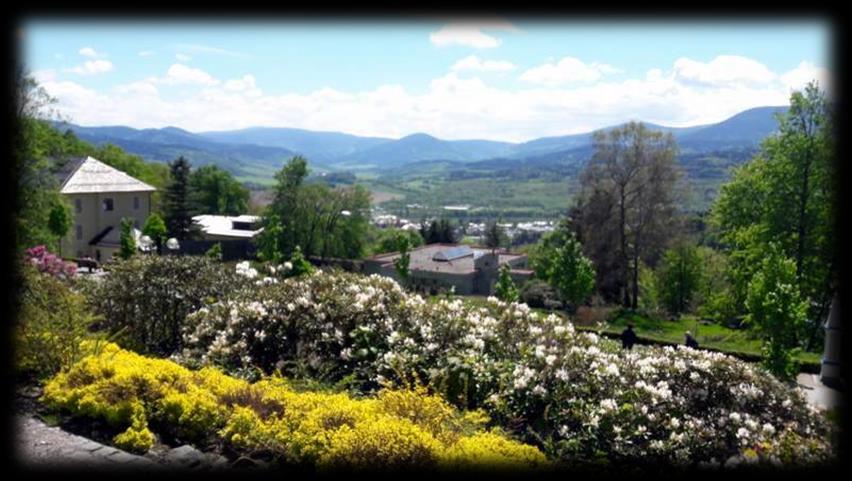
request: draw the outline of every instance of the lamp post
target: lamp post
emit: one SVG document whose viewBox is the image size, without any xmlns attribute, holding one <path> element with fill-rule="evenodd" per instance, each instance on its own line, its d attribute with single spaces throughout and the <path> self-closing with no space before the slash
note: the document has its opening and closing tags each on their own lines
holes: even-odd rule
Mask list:
<svg viewBox="0 0 852 481">
<path fill-rule="evenodd" d="M 172 237 L 173 238 L 169 238 L 166 242 L 166 246 L 172 254 L 176 253 L 176 251 L 180 248 L 180 244 L 176 238 Z"/>
<path fill-rule="evenodd" d="M 145 253 L 151 253 L 151 248 L 153 244 L 153 240 L 148 235 L 144 235 L 140 237 L 139 242 L 140 249 Z"/>
</svg>

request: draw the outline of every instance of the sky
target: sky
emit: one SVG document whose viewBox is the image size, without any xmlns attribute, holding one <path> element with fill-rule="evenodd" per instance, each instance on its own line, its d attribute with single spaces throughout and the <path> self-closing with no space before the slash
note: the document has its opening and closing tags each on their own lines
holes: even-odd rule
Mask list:
<svg viewBox="0 0 852 481">
<path fill-rule="evenodd" d="M 734 22 L 550 21 L 493 17 L 455 19 L 426 17 L 406 22 L 380 20 L 243 22 L 115 21 L 72 22 L 32 18 L 21 25 L 20 46 L 23 63 L 43 88 L 57 100 L 56 109 L 67 121 L 87 126 L 123 125 L 138 128 L 178 127 L 194 132 L 262 127 L 288 127 L 394 138 L 422 132 L 444 139 L 483 139 L 519 142 L 541 137 L 586 132 L 633 119 L 669 126 L 688 126 L 718 122 L 751 107 L 789 104 L 790 93 L 814 79 L 831 91 L 831 29 L 821 21 Z"/>
</svg>

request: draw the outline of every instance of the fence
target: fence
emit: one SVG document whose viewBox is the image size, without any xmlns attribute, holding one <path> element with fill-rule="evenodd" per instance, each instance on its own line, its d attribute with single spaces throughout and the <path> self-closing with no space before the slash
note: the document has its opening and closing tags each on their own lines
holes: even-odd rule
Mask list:
<svg viewBox="0 0 852 481">
<path fill-rule="evenodd" d="M 256 258 L 256 246 L 249 240 L 186 240 L 180 241 L 180 248 L 175 252 L 169 252 L 168 248 L 163 248 L 163 254 L 180 255 L 203 255 L 212 248 L 215 244 L 221 244 L 222 258 L 223 261 L 243 260 L 252 260 Z"/>
</svg>

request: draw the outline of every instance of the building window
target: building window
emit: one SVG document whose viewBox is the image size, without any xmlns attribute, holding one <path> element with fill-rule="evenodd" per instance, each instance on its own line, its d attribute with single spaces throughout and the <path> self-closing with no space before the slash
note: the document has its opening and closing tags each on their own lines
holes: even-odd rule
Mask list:
<svg viewBox="0 0 852 481">
<path fill-rule="evenodd" d="M 83 238 L 83 230 L 82 225 L 76 225 L 76 239 L 78 240 L 82 240 Z"/>
<path fill-rule="evenodd" d="M 96 250 L 96 260 L 100 262 L 101 260 L 101 252 L 100 250 Z"/>
<path fill-rule="evenodd" d="M 140 200 L 138 196 L 134 196 L 133 201 L 133 206 L 134 210 L 138 210 L 140 205 Z"/>
<path fill-rule="evenodd" d="M 82 211 L 82 200 L 78 198 L 76 199 L 75 200 L 75 209 L 76 213 L 81 213 Z"/>
<path fill-rule="evenodd" d="M 114 209 L 113 199 L 111 198 L 105 198 L 107 199 L 103 199 L 103 211 L 113 211 Z"/>
</svg>

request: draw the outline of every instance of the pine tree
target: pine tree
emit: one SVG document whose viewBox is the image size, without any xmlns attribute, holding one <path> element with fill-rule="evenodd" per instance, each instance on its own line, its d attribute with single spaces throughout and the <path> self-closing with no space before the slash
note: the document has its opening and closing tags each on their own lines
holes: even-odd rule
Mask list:
<svg viewBox="0 0 852 481">
<path fill-rule="evenodd" d="M 128 259 L 136 253 L 136 245 L 133 233 L 133 220 L 130 218 L 123 218 L 121 221 L 120 252 L 120 257 L 123 259 Z"/>
<path fill-rule="evenodd" d="M 191 166 L 188 160 L 181 156 L 175 161 L 169 164 L 171 173 L 171 182 L 166 189 L 164 210 L 166 226 L 170 235 L 180 240 L 188 238 L 192 230 L 192 216 L 190 200 L 189 182 L 191 171 Z"/>
</svg>

